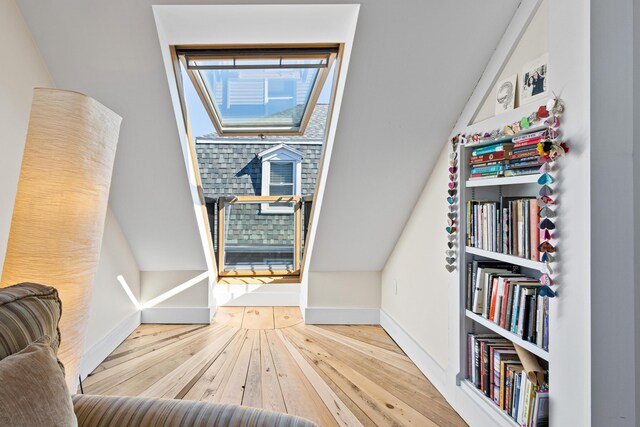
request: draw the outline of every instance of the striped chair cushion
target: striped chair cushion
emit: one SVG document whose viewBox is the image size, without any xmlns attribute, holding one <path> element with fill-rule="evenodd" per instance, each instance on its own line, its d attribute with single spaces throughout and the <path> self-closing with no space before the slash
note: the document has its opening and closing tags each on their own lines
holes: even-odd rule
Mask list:
<svg viewBox="0 0 640 427">
<path fill-rule="evenodd" d="M 74 395 L 73 401 L 79 427 L 171 427 L 178 426 L 201 427 L 209 426 L 226 427 L 314 427 L 317 425 L 301 418 L 279 413 L 247 407 L 182 400 L 169 400 L 135 397 L 124 397 L 81 395 Z"/>
<path fill-rule="evenodd" d="M 55 288 L 31 283 L 22 283 L 16 285 L 0 289 L 0 361 L 8 356 L 25 349 L 28 345 L 46 335 L 51 337 L 51 346 L 56 354 L 60 343 L 60 333 L 58 327 L 61 314 L 61 303 Z"/>
</svg>

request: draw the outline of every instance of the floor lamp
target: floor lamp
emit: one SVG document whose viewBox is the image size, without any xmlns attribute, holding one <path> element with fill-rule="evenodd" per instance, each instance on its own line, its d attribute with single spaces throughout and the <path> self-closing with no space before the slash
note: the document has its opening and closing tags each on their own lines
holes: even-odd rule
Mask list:
<svg viewBox="0 0 640 427">
<path fill-rule="evenodd" d="M 71 392 L 75 392 L 82 358 L 92 288 L 99 258 L 114 160 L 121 118 L 95 100 L 80 93 L 53 89 L 35 89 L 25 147 L 0 286 L 7 286 L 22 282 L 33 282 L 49 285 L 58 289 L 62 302 L 62 315 L 60 326 L 62 340 L 58 355 L 65 367 L 67 383 Z"/>
</svg>

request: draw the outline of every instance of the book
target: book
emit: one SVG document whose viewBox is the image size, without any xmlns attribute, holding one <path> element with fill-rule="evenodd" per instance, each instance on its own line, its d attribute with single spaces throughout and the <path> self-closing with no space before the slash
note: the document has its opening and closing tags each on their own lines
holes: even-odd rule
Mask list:
<svg viewBox="0 0 640 427">
<path fill-rule="evenodd" d="M 540 244 L 540 231 L 538 225 L 540 221 L 539 212 L 539 208 L 537 202 L 535 198 L 529 200 L 529 213 L 530 247 L 530 259 L 534 261 L 540 261 L 540 256 L 538 247 Z"/>
<path fill-rule="evenodd" d="M 469 160 L 469 164 L 471 165 L 488 162 L 495 161 L 505 160 L 510 158 L 510 151 L 499 151 L 498 152 L 494 152 L 475 156 L 471 156 Z"/>
<path fill-rule="evenodd" d="M 471 151 L 471 156 L 476 156 L 493 153 L 502 151 L 506 151 L 510 152 L 511 148 L 513 147 L 513 143 L 499 143 L 495 144 L 489 145 L 482 147 L 477 148 Z"/>
<path fill-rule="evenodd" d="M 501 172 L 504 170 L 505 166 L 501 164 L 499 165 L 490 166 L 482 167 L 475 167 L 470 170 L 470 175 L 489 173 L 496 173 Z"/>
<path fill-rule="evenodd" d="M 517 169 L 512 169 L 506 170 L 503 172 L 503 176 L 508 177 L 525 175 L 529 175 L 538 174 L 540 166 L 539 165 L 534 167 L 529 167 Z"/>
<path fill-rule="evenodd" d="M 549 395 L 548 391 L 535 391 L 535 395 L 534 400 L 530 426 L 533 427 L 548 427 L 549 423 Z"/>
<path fill-rule="evenodd" d="M 514 147 L 525 145 L 534 141 L 539 141 L 543 139 L 545 135 L 546 131 L 542 130 L 536 132 L 519 135 L 513 137 L 512 140 Z"/>
</svg>

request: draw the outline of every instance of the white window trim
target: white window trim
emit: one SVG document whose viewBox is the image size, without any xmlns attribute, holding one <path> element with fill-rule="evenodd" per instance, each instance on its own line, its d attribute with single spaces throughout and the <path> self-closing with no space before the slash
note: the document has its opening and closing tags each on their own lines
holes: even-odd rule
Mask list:
<svg viewBox="0 0 640 427">
<path fill-rule="evenodd" d="M 302 179 L 301 175 L 303 154 L 300 152 L 284 144 L 283 143 L 257 154 L 261 159 L 262 165 L 261 195 L 266 196 L 270 195 L 269 191 L 270 185 L 270 166 L 271 162 L 293 162 L 295 170 L 293 174 L 294 184 L 294 195 L 301 196 L 301 185 Z M 276 207 L 266 203 L 261 203 L 261 213 L 275 214 L 290 213 L 294 212 L 294 207 Z"/>
</svg>

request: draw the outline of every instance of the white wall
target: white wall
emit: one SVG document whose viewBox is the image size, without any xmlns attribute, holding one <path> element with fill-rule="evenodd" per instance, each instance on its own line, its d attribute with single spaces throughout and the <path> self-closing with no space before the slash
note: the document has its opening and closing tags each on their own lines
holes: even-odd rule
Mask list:
<svg viewBox="0 0 640 427">
<path fill-rule="evenodd" d="M 203 271 L 183 270 L 185 271 L 141 271 L 141 301 L 143 304 L 202 274 Z M 179 307 L 183 308 L 192 307 L 209 307 L 208 279 L 205 278 L 191 287 L 154 306 L 157 308 L 162 308 Z"/>
<path fill-rule="evenodd" d="M 0 265 L 3 265 L 6 249 L 29 118 L 33 87 L 55 87 L 55 85 L 14 0 L 0 0 L 0 40 L 11 41 L 11 54 L 3 60 L 0 69 Z M 115 277 L 122 273 L 132 287 L 134 294 L 139 295 L 139 271 L 128 244 L 113 213 L 109 207 L 107 214 L 101 254 L 95 281 L 85 347 L 87 351 L 97 349 L 106 355 L 105 351 L 112 343 L 100 349 L 100 344 L 119 326 L 136 311 Z"/>
<path fill-rule="evenodd" d="M 52 87 L 53 83 L 46 67 L 14 0 L 0 0 L 0 40 L 10 41 L 11 46 L 2 62 L 0 69 L 0 233 L 0 267 L 4 264 L 8 236 L 27 130 L 33 90 L 34 87 Z"/>
<path fill-rule="evenodd" d="M 351 308 L 380 308 L 380 272 L 309 272 L 309 282 L 308 307 L 319 307 L 323 308 L 328 307 Z"/>
<path fill-rule="evenodd" d="M 548 52 L 548 9 L 549 1 L 545 0 L 540 4 L 539 8 L 522 37 L 518 45 L 505 65 L 503 70 L 500 75 L 498 81 L 516 74 L 518 75 L 518 87 L 521 83 L 519 78 L 523 65 L 528 63 L 533 60 Z M 495 109 L 496 85 L 493 86 L 486 99 L 473 121 L 474 123 L 482 121 L 495 115 Z M 516 99 L 516 107 L 519 106 L 517 98 Z"/>
<path fill-rule="evenodd" d="M 448 158 L 446 146 L 440 152 L 434 169 L 397 243 L 382 272 L 382 310 L 416 340 L 423 349 L 442 367 L 446 366 L 448 357 L 448 303 L 448 291 L 447 282 L 449 273 L 444 268 L 447 239 L 445 231 L 447 206 L 445 189 L 448 181 Z"/>
</svg>

